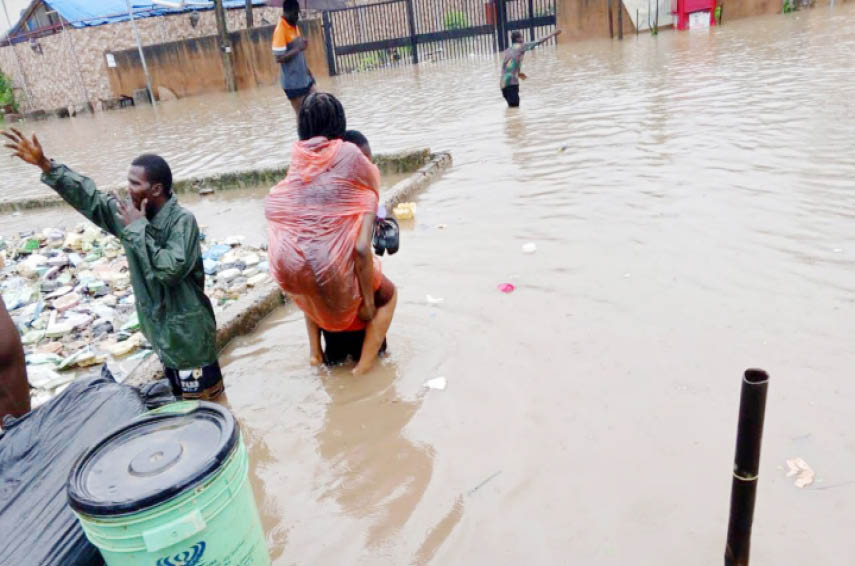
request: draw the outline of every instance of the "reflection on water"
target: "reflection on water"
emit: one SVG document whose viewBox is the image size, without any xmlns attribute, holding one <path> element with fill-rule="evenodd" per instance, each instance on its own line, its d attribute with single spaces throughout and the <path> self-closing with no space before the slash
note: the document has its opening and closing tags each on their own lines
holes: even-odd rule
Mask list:
<svg viewBox="0 0 855 566">
<path fill-rule="evenodd" d="M 761 364 L 772 376 L 752 554 L 767 564 L 855 564 L 851 537 L 855 492 L 846 482 L 855 462 L 852 422 L 855 242 L 852 184 L 855 172 L 855 6 L 849 5 L 731 23 L 710 31 L 570 44 L 528 55 L 520 111 L 507 111 L 498 90 L 497 61 L 444 61 L 409 69 L 342 77 L 321 85 L 341 95 L 352 125 L 366 133 L 376 152 L 426 146 L 454 151 L 455 166 L 419 198 L 418 219 L 402 233 L 401 251 L 382 264 L 401 294 L 390 336 L 392 359 L 364 380 L 308 368 L 304 325 L 298 313 L 285 310 L 227 349 L 222 359 L 229 398 L 252 444 L 254 483 L 277 564 L 720 564 L 726 523 L 739 378 L 744 368 Z M 180 101 L 172 105 L 35 126 L 55 154 L 104 181 L 123 176 L 128 159 L 141 150 L 162 150 L 182 176 L 282 162 L 294 137 L 293 117 L 280 91 L 269 90 Z M 777 467 L 791 457 L 803 457 L 831 490 L 797 490 Z M 0 159 L 0 190 L 35 190 L 35 173 Z M 422 383 L 437 376 L 448 377 L 448 390 L 423 392 Z M 495 291 L 503 281 L 517 285 L 511 296 Z M 446 299 L 438 308 L 425 303 L 426 294 Z M 525 242 L 536 242 L 537 254 L 520 253 Z"/>
<path fill-rule="evenodd" d="M 421 401 L 405 401 L 398 396 L 394 384 L 397 374 L 394 363 L 381 366 L 363 379 L 355 380 L 344 369 L 335 369 L 321 380 L 330 398 L 323 427 L 317 435 L 319 451 L 332 473 L 326 484 L 326 497 L 332 497 L 349 513 L 361 518 L 370 517 L 371 525 L 366 536 L 366 546 L 377 546 L 396 533 L 408 519 L 424 494 L 431 476 L 433 454 L 429 447 L 414 443 L 403 434 L 403 429 L 420 407 Z"/>
</svg>

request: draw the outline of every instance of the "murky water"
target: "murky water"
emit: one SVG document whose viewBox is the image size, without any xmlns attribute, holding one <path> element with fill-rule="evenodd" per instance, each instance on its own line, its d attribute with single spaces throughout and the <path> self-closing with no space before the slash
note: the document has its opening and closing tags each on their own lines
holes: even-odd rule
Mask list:
<svg viewBox="0 0 855 566">
<path fill-rule="evenodd" d="M 213 195 L 203 196 L 185 193 L 178 195 L 180 203 L 194 213 L 205 235 L 215 240 L 221 240 L 233 235 L 241 235 L 247 238 L 246 243 L 257 246 L 267 241 L 267 225 L 264 215 L 264 198 L 270 190 L 270 186 L 216 191 Z M 87 221 L 65 205 L 8 214 L 0 214 L 0 235 L 13 235 L 21 232 L 50 227 L 60 227 L 68 229 Z M 381 180 L 380 192 L 381 196 L 401 180 L 408 178 L 406 174 L 385 175 Z"/>
<path fill-rule="evenodd" d="M 378 151 L 424 146 L 454 151 L 455 167 L 420 197 L 417 223 L 404 232 L 401 253 L 384 261 L 384 270 L 399 286 L 401 298 L 390 336 L 391 356 L 372 375 L 354 380 L 345 370 L 310 370 L 300 313 L 285 309 L 265 321 L 257 333 L 234 342 L 224 354 L 229 404 L 239 416 L 253 454 L 253 479 L 276 564 L 720 564 L 723 551 L 741 370 L 762 366 L 772 373 L 752 555 L 763 564 L 855 564 L 850 532 L 855 516 L 855 465 L 853 316 L 855 120 L 855 6 L 731 23 L 715 31 L 569 45 L 528 58 L 520 111 L 504 108 L 494 61 L 445 62 L 406 70 L 339 78 L 322 86 L 342 95 L 353 126 L 363 129 Z M 286 159 L 295 124 L 283 98 L 272 90 L 183 101 L 169 107 L 38 126 L 49 149 L 102 180 L 120 180 L 129 157 L 141 150 L 161 150 L 188 176 L 219 168 L 271 165 Z M 784 474 L 784 460 L 800 456 L 815 468 L 819 482 L 801 491 Z M 424 380 L 447 376 L 447 390 L 424 392 Z M 502 281 L 515 283 L 517 291 L 506 296 L 495 289 Z M 426 305 L 426 293 L 446 299 L 440 307 Z M 538 253 L 524 256 L 519 247 L 536 241 Z"/>
</svg>

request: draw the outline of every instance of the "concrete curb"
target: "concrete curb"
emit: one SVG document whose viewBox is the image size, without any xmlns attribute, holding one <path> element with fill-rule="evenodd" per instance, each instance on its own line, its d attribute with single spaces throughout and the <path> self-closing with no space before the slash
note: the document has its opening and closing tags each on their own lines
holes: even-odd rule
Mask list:
<svg viewBox="0 0 855 566">
<path fill-rule="evenodd" d="M 179 194 L 197 192 L 203 188 L 212 188 L 216 190 L 228 190 L 264 186 L 273 186 L 282 180 L 287 174 L 288 167 L 237 171 L 205 177 L 194 177 L 174 181 L 173 190 Z M 383 174 L 400 174 L 414 171 L 425 165 L 431 158 L 430 149 L 421 149 L 387 154 L 381 154 L 374 157 L 374 161 L 378 166 Z M 52 194 L 33 198 L 0 200 L 0 213 L 40 209 L 66 205 L 64 201 L 56 194 Z M 126 187 L 122 186 L 102 187 L 103 192 L 114 190 L 121 195 L 126 195 Z"/>
<path fill-rule="evenodd" d="M 220 351 L 234 338 L 251 333 L 260 321 L 288 300 L 275 281 L 270 280 L 239 299 L 227 309 L 217 315 L 217 346 Z M 438 153 L 426 155 L 428 162 L 410 176 L 394 186 L 384 201 L 385 206 L 390 209 L 396 204 L 402 202 L 428 187 L 436 179 L 453 164 L 451 153 Z M 132 371 L 124 383 L 136 386 L 140 386 L 148 382 L 162 378 L 162 366 L 157 356 L 150 356 Z"/>
</svg>

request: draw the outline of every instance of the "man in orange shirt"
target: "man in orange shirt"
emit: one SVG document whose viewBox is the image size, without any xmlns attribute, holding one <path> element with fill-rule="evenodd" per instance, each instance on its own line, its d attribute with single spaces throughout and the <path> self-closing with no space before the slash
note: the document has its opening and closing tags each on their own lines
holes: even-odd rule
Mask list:
<svg viewBox="0 0 855 566">
<path fill-rule="evenodd" d="M 303 38 L 297 25 L 299 18 L 300 9 L 298 0 L 285 0 L 283 4 L 283 13 L 274 32 L 272 46 L 274 56 L 281 67 L 281 84 L 296 113 L 298 113 L 305 97 L 314 91 L 315 81 L 307 65 L 304 52 L 308 45 L 307 41 Z"/>
</svg>

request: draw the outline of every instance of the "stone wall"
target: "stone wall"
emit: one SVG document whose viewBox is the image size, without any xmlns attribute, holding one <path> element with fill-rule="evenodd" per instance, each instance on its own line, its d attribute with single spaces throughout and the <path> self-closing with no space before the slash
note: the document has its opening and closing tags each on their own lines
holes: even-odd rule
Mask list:
<svg viewBox="0 0 855 566">
<path fill-rule="evenodd" d="M 48 110 L 72 106 L 82 106 L 88 101 L 98 109 L 100 100 L 114 98 L 107 70 L 106 53 L 137 47 L 130 21 L 88 28 L 76 29 L 37 39 L 37 52 L 27 42 L 0 48 L 0 69 L 12 78 L 19 91 L 29 90 L 31 97 L 29 101 L 22 91 L 18 96 L 23 111 Z M 195 28 L 191 25 L 190 14 L 138 19 L 137 24 L 143 45 L 152 45 L 184 39 L 215 35 L 217 31 L 214 10 L 198 12 L 200 18 Z M 275 24 L 281 13 L 281 8 L 254 8 L 254 22 L 256 26 Z M 227 10 L 228 30 L 235 31 L 247 28 L 244 9 Z M 18 54 L 24 74 L 22 78 L 12 49 Z"/>
</svg>

